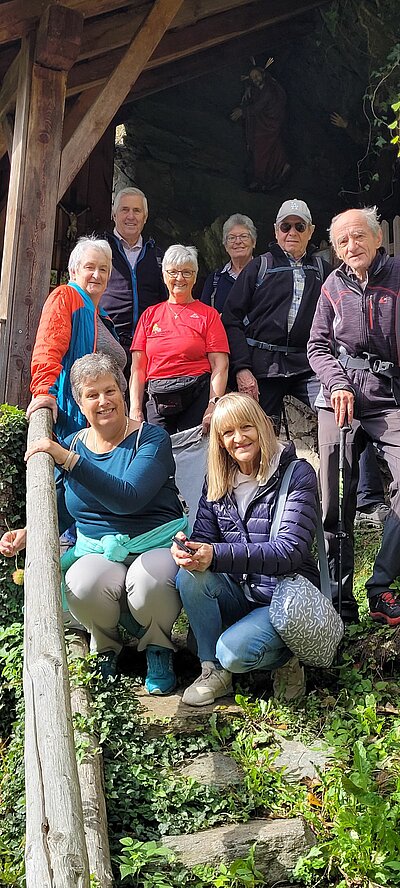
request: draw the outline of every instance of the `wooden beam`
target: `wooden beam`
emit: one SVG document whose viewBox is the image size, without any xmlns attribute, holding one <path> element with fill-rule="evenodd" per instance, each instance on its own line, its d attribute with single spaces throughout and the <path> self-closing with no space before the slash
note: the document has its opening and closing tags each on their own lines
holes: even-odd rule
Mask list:
<svg viewBox="0 0 400 888">
<path fill-rule="evenodd" d="M 150 2 L 138 10 L 119 10 L 113 15 L 85 21 L 82 48 L 79 60 L 88 59 L 127 45 L 135 34 L 138 27 L 151 7 Z M 171 30 L 181 29 L 194 24 L 202 19 L 211 17 L 220 13 L 229 11 L 229 13 L 236 8 L 247 5 L 249 0 L 196 0 L 186 0 L 171 24 Z M 260 4 L 266 0 L 253 0 L 253 5 Z"/>
<path fill-rule="evenodd" d="M 58 200 L 62 198 L 68 187 L 115 115 L 118 109 L 154 51 L 162 36 L 168 28 L 183 0 L 156 0 L 149 14 L 104 88 L 63 150 L 62 154 Z"/>
<path fill-rule="evenodd" d="M 16 95 L 18 83 L 19 72 L 21 51 L 20 51 L 13 61 L 3 79 L 0 94 L 0 119 L 11 109 L 15 108 Z"/>
<path fill-rule="evenodd" d="M 33 66 L 33 37 L 23 39 L 20 56 L 19 77 L 14 134 L 7 207 L 0 291 L 0 318 L 9 320 L 3 340 L 3 347 L 0 356 L 0 399 L 2 403 L 6 400 L 5 393 L 5 385 L 6 365 L 11 323 L 12 303 L 10 296 L 14 289 L 16 261 L 16 245 L 18 238 L 24 182 L 24 177 L 27 145 L 28 114 Z"/>
<path fill-rule="evenodd" d="M 29 394 L 30 358 L 42 305 L 47 295 L 50 274 L 61 150 L 61 139 L 68 65 L 72 63 L 71 52 L 82 25 L 82 18 L 80 14 L 59 6 L 50 6 L 44 16 L 39 29 L 35 60 L 29 62 L 25 51 L 26 65 L 21 71 L 15 123 L 1 287 L 0 292 L 0 317 L 7 318 L 6 332 L 7 347 L 1 357 L 0 398 L 12 404 L 26 406 Z M 62 9 L 63 28 L 59 34 L 58 46 L 54 36 L 60 23 L 59 14 Z M 43 40 L 46 28 L 49 34 L 48 44 Z M 43 66 L 50 64 L 53 59 L 58 69 Z M 59 70 L 61 61 L 65 66 L 65 70 Z"/>
<path fill-rule="evenodd" d="M 6 114 L 3 118 L 1 123 L 3 135 L 7 148 L 7 152 L 11 161 L 12 153 L 13 141 L 14 123 L 13 118 L 11 114 Z"/>
<path fill-rule="evenodd" d="M 94 875 L 101 888 L 111 888 L 114 884 L 111 866 L 107 822 L 107 816 L 104 787 L 103 759 L 99 745 L 99 737 L 88 730 L 78 738 L 85 744 L 84 756 L 79 758 L 77 765 L 82 801 L 85 834 L 90 873 Z M 92 719 L 93 703 L 86 681 L 80 685 L 75 683 L 71 690 L 71 704 L 72 716 L 76 715 L 89 725 Z M 72 660 L 84 660 L 89 654 L 89 647 L 86 633 L 70 629 L 66 634 L 68 654 Z"/>
<path fill-rule="evenodd" d="M 202 20 L 187 28 L 167 32 L 146 65 L 145 70 L 163 65 L 216 45 L 221 45 L 243 34 L 254 32 L 294 16 L 298 16 L 321 4 L 318 0 L 288 0 L 284 3 L 280 0 L 262 0 L 262 2 L 250 3 L 233 10 L 228 14 L 221 13 Z M 106 81 L 123 57 L 123 49 L 116 49 L 101 57 L 78 63 L 72 70 L 68 81 L 67 94 L 73 95 Z"/>
<path fill-rule="evenodd" d="M 63 148 L 73 135 L 77 127 L 81 122 L 85 115 L 99 95 L 102 86 L 97 86 L 93 88 L 82 92 L 68 109 L 65 115 L 64 120 L 62 140 L 62 146 Z"/>
<path fill-rule="evenodd" d="M 232 65 L 245 58 L 249 60 L 251 55 L 266 54 L 274 56 L 281 52 L 286 52 L 294 40 L 302 40 L 309 32 L 310 22 L 299 22 L 296 27 L 290 29 L 290 40 L 283 32 L 279 26 L 273 26 L 258 32 L 243 36 L 231 41 L 225 45 L 222 54 L 219 47 L 213 47 L 161 67 L 143 71 L 140 77 L 128 95 L 116 118 L 116 122 L 123 122 L 126 116 L 125 106 L 144 97 L 172 87 L 179 84 Z M 84 92 L 82 96 L 88 94 Z"/>
<path fill-rule="evenodd" d="M 49 5 L 50 0 L 10 0 L 1 4 L 0 31 L 0 44 L 19 39 L 35 27 L 39 18 Z M 80 12 L 87 18 L 111 12 L 121 7 L 139 6 L 132 0 L 64 0 L 63 5 L 69 9 Z"/>
</svg>

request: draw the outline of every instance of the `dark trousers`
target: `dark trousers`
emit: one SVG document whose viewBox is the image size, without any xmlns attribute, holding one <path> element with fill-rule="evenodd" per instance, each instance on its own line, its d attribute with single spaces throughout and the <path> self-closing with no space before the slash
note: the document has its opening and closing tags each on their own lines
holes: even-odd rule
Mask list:
<svg viewBox="0 0 400 888">
<path fill-rule="evenodd" d="M 207 384 L 186 409 L 175 415 L 167 417 L 160 416 L 157 412 L 154 400 L 150 397 L 146 405 L 147 421 L 152 424 L 160 426 L 166 430 L 171 435 L 179 431 L 183 431 L 194 427 L 200 425 L 209 401 L 210 391 L 209 383 Z"/>
<path fill-rule="evenodd" d="M 366 583 L 369 599 L 386 590 L 400 573 L 400 408 L 368 414 L 359 419 L 354 419 L 346 440 L 344 497 L 344 518 L 347 537 L 343 541 L 343 614 L 352 616 L 355 609 L 355 603 L 352 592 L 354 565 L 354 522 L 360 462 L 360 454 L 365 450 L 367 441 L 375 442 L 377 450 L 387 463 L 393 479 L 389 489 L 391 510 L 385 522 L 381 546 L 376 558 L 372 576 Z M 332 410 L 320 409 L 318 413 L 318 425 L 323 518 L 332 578 L 337 579 L 337 557 L 338 543 L 337 536 L 339 496 L 338 481 L 339 430 Z"/>
<path fill-rule="evenodd" d="M 316 375 L 307 373 L 296 376 L 267 378 L 258 380 L 260 395 L 259 399 L 260 404 L 267 415 L 271 417 L 275 424 L 279 424 L 282 408 L 284 395 L 293 396 L 316 412 L 315 401 L 320 390 L 321 385 Z M 360 474 L 357 495 L 357 509 L 362 510 L 370 506 L 375 506 L 383 502 L 385 498 L 382 479 L 373 445 L 369 441 L 362 453 L 360 461 Z"/>
</svg>

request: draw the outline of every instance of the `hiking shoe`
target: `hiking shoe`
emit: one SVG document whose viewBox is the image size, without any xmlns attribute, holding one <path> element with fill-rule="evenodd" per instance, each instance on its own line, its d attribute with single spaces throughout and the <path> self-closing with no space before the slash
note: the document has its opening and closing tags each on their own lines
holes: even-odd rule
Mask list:
<svg viewBox="0 0 400 888">
<path fill-rule="evenodd" d="M 148 694 L 153 695 L 166 695 L 172 692 L 176 686 L 176 678 L 173 666 L 173 653 L 171 649 L 154 645 L 148 645 L 146 648 L 147 672 L 145 683 L 145 688 Z"/>
<path fill-rule="evenodd" d="M 273 688 L 274 696 L 279 699 L 289 702 L 300 698 L 305 695 L 305 678 L 304 667 L 300 665 L 298 658 L 294 656 L 285 664 L 278 669 L 272 671 Z"/>
<path fill-rule="evenodd" d="M 97 657 L 98 671 L 99 671 L 104 681 L 107 681 L 115 678 L 117 670 L 118 653 L 113 650 L 109 650 L 98 653 Z"/>
<path fill-rule="evenodd" d="M 385 623 L 390 626 L 396 626 L 400 624 L 400 595 L 392 590 L 388 590 L 379 594 L 378 596 L 370 600 L 370 616 L 372 620 L 381 623 Z"/>
<path fill-rule="evenodd" d="M 360 527 L 382 528 L 389 513 L 390 509 L 386 503 L 380 503 L 382 504 L 374 505 L 357 510 L 355 518 L 355 525 Z"/>
<path fill-rule="evenodd" d="M 182 702 L 192 706 L 201 706 L 213 703 L 216 699 L 233 693 L 232 678 L 232 674 L 228 671 L 224 669 L 217 669 L 215 665 L 212 661 L 206 661 L 202 663 L 202 673 L 185 691 L 182 698 Z"/>
</svg>

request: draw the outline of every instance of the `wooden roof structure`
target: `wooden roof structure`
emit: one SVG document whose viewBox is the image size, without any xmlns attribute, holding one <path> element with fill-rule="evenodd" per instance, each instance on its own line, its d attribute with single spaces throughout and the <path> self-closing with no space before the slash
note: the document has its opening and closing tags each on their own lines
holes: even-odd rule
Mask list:
<svg viewBox="0 0 400 888">
<path fill-rule="evenodd" d="M 324 0 L 61 0 L 0 0 L 0 158 L 9 153 L 10 179 L 5 215 L 4 247 L 0 291 L 0 400 L 25 407 L 28 399 L 30 357 L 42 306 L 48 292 L 56 206 L 121 108 L 126 103 L 235 61 L 238 57 L 263 51 L 279 25 L 321 5 Z"/>
</svg>

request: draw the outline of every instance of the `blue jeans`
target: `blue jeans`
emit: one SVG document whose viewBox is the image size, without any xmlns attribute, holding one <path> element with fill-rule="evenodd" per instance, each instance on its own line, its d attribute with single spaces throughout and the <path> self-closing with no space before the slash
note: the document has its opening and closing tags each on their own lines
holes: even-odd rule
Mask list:
<svg viewBox="0 0 400 888">
<path fill-rule="evenodd" d="M 204 572 L 189 572 L 181 567 L 176 578 L 176 584 L 197 643 L 200 662 L 211 661 L 234 673 L 244 673 L 256 669 L 272 670 L 281 667 L 291 657 L 291 653 L 270 623 L 268 606 L 257 606 L 248 601 L 241 586 L 226 574 L 214 573 L 208 570 Z"/>
</svg>

